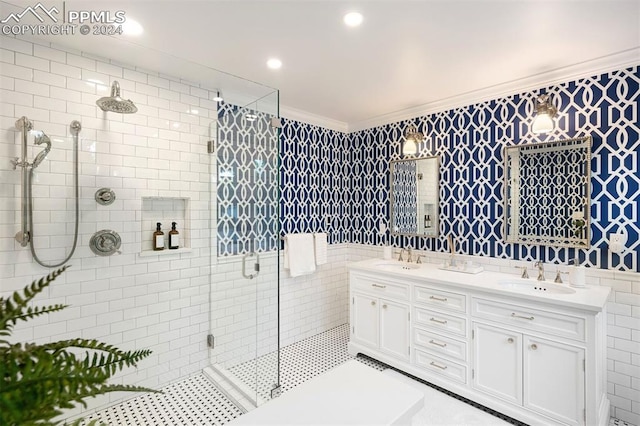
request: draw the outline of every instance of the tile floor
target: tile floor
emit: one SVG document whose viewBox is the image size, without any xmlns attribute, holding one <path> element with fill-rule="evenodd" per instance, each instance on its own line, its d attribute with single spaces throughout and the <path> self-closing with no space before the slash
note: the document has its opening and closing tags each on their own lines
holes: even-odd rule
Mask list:
<svg viewBox="0 0 640 426">
<path fill-rule="evenodd" d="M 85 422 L 95 419 L 109 425 L 120 426 L 165 425 L 169 426 L 222 425 L 241 415 L 241 411 L 204 376 L 200 374 L 165 387 L 162 394 L 145 394 L 87 416 Z M 462 398 L 419 380 L 412 379 L 373 359 L 358 356 L 358 360 L 376 369 L 396 377 L 421 390 L 425 395 L 425 408 L 414 417 L 412 425 L 504 425 L 521 423 L 469 401 L 464 402 Z M 348 328 L 346 324 L 281 349 L 281 379 L 282 393 L 287 391 L 304 382 L 353 358 L 347 352 Z M 269 354 L 256 361 L 241 364 L 230 369 L 233 374 L 255 388 L 255 367 L 266 369 L 261 377 L 268 378 L 259 382 L 257 389 L 259 395 L 267 398 L 271 389 L 276 366 L 274 354 Z M 610 426 L 634 426 L 620 420 L 611 418 Z"/>
</svg>

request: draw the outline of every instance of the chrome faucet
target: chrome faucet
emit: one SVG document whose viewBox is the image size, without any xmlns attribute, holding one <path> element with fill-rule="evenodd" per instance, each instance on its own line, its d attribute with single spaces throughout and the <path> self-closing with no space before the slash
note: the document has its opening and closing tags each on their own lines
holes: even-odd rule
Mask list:
<svg viewBox="0 0 640 426">
<path fill-rule="evenodd" d="M 520 266 L 515 266 L 515 268 L 521 268 L 521 278 L 525 279 L 529 279 L 530 278 L 528 274 L 527 268 L 526 266 L 518 267 Z"/>
<path fill-rule="evenodd" d="M 544 269 L 544 265 L 542 261 L 537 261 L 533 266 L 538 268 L 538 275 L 537 280 L 540 281 L 545 281 Z"/>
<path fill-rule="evenodd" d="M 408 255 L 407 262 L 410 263 L 413 261 L 412 252 L 412 251 L 411 247 L 408 247 L 407 250 L 408 251 Z"/>
</svg>

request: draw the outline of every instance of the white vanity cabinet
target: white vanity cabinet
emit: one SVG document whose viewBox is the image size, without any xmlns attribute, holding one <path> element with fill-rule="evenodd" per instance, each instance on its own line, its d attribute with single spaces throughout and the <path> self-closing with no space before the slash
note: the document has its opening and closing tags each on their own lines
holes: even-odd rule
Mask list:
<svg viewBox="0 0 640 426">
<path fill-rule="evenodd" d="M 408 303 L 408 286 L 377 279 L 369 279 L 358 277 L 354 285 L 355 289 L 351 293 L 351 340 L 378 350 L 384 353 L 405 361 L 409 360 L 410 351 L 409 334 L 410 308 Z"/>
<path fill-rule="evenodd" d="M 608 290 L 594 290 L 595 298 L 578 295 L 575 300 L 588 300 L 595 305 L 568 306 L 565 302 L 555 304 L 553 298 L 483 289 L 482 285 L 470 280 L 463 284 L 455 283 L 456 273 L 450 273 L 452 283 L 429 278 L 437 274 L 427 270 L 423 277 L 350 268 L 351 334 L 349 350 L 351 355 L 362 353 L 528 424 L 589 425 L 606 425 L 609 417 L 609 402 L 606 396 L 605 302 Z M 491 280 L 490 273 L 481 278 Z"/>
<path fill-rule="evenodd" d="M 564 424 L 581 425 L 586 421 L 585 400 L 586 361 L 585 354 L 587 347 L 584 343 L 587 317 L 531 308 L 531 306 L 513 304 L 498 300 L 473 298 L 472 307 L 473 326 L 472 330 L 473 354 L 472 384 L 474 388 L 548 416 Z M 487 318 L 497 322 L 480 322 Z"/>
</svg>

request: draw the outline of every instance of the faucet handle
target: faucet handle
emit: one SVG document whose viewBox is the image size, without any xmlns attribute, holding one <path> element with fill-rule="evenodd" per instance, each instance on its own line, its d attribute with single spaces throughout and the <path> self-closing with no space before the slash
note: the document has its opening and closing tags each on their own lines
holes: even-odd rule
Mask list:
<svg viewBox="0 0 640 426">
<path fill-rule="evenodd" d="M 528 273 L 527 266 L 521 266 L 523 267 L 517 266 L 514 267 L 517 268 L 521 268 L 522 272 L 521 274 L 521 278 L 528 279 L 529 277 Z"/>
<path fill-rule="evenodd" d="M 394 254 L 398 254 L 399 255 L 398 260 L 398 261 L 402 262 L 404 260 L 402 256 L 402 255 L 405 250 L 406 249 L 401 248 L 399 252 L 394 252 Z"/>
<path fill-rule="evenodd" d="M 417 257 L 416 264 L 422 264 L 422 262 L 421 258 L 425 257 L 425 255 L 418 255 Z"/>
<path fill-rule="evenodd" d="M 540 281 L 545 281 L 544 268 L 544 263 L 541 261 L 536 261 L 534 265 L 534 266 L 538 268 L 538 275 L 537 280 Z"/>
<path fill-rule="evenodd" d="M 557 283 L 562 284 L 563 282 L 561 276 L 561 274 L 569 274 L 569 272 L 564 271 L 560 271 L 560 269 L 558 269 L 557 272 L 554 282 Z"/>
</svg>

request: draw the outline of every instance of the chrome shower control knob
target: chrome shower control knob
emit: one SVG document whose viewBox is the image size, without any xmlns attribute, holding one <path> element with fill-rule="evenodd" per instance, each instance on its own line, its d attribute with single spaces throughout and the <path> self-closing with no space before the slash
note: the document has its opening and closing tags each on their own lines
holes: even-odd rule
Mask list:
<svg viewBox="0 0 640 426">
<path fill-rule="evenodd" d="M 98 204 L 103 205 L 110 205 L 115 201 L 116 197 L 115 193 L 112 189 L 108 188 L 102 188 L 95 192 L 95 199 Z"/>
<path fill-rule="evenodd" d="M 121 238 L 117 232 L 109 230 L 102 230 L 97 232 L 91 237 L 89 245 L 93 253 L 100 256 L 109 256 L 120 252 L 119 249 L 121 245 Z"/>
</svg>

